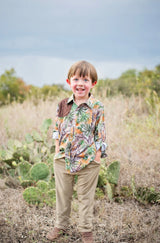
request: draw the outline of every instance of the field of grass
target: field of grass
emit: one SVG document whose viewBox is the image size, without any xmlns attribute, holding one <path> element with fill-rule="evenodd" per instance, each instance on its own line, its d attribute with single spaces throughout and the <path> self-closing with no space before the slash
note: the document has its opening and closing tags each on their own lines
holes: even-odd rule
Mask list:
<svg viewBox="0 0 160 243">
<path fill-rule="evenodd" d="M 120 175 L 117 190 L 124 186 L 130 186 L 134 177 L 134 182 L 137 186 L 148 187 L 152 187 L 159 191 L 160 187 L 160 121 L 158 115 L 153 113 L 148 113 L 148 109 L 142 98 L 136 97 L 125 98 L 121 96 L 109 98 L 99 98 L 103 103 L 105 107 L 105 114 L 107 138 L 108 149 L 106 163 L 107 165 L 114 160 L 120 161 Z M 125 200 L 122 204 L 116 203 L 111 203 L 105 198 L 102 200 L 97 200 L 95 208 L 95 222 L 96 242 L 107 242 L 111 243 L 126 242 L 137 242 L 141 243 L 160 242 L 160 209 L 159 205 L 142 205 L 135 201 Z M 54 217 L 50 214 L 51 209 L 46 207 L 37 211 L 35 207 L 29 208 L 23 204 L 20 191 L 12 190 L 17 193 L 12 196 L 9 188 L 1 191 L 0 200 L 1 198 L 1 212 L 3 219 L 7 213 L 11 225 L 5 228 L 6 234 L 3 231 L 4 242 L 47 242 L 44 237 L 45 234 L 53 224 Z M 29 133 L 33 130 L 38 130 L 45 118 L 51 118 L 53 122 L 48 134 L 48 139 L 52 140 L 52 133 L 57 103 L 64 97 L 58 97 L 53 100 L 26 101 L 22 104 L 16 103 L 6 106 L 0 107 L 0 145 L 6 146 L 8 139 L 13 139 L 24 140 L 25 134 Z M 76 205 L 73 210 L 72 221 L 73 228 L 71 229 L 67 240 L 61 242 L 80 242 L 76 232 L 77 216 Z M 26 213 L 22 224 L 16 215 L 24 213 L 24 209 Z M 17 227 L 13 226 L 13 221 L 20 225 L 19 232 Z M 7 195 L 5 202 L 2 207 L 3 195 Z M 34 221 L 42 223 L 47 225 L 34 225 Z M 22 235 L 22 231 L 26 238 L 22 240 L 18 241 Z M 27 239 L 27 230 L 31 232 Z M 5 237 L 9 231 L 11 236 Z M 32 217 L 32 212 L 34 215 L 34 220 Z"/>
<path fill-rule="evenodd" d="M 120 96 L 117 97 L 106 99 L 99 98 L 105 106 L 105 114 L 108 150 L 107 164 L 108 163 L 114 160 L 119 160 L 121 163 L 121 170 L 119 184 L 122 185 L 128 185 L 131 181 L 132 176 L 135 176 L 136 183 L 142 186 L 153 186 L 157 188 L 160 186 L 160 130 L 160 120 L 153 115 L 149 115 L 145 106 L 141 98 L 134 97 L 126 98 Z M 62 97 L 58 97 L 54 100 L 50 100 L 44 101 L 40 100 L 36 104 L 31 101 L 26 101 L 22 104 L 16 103 L 8 106 L 0 107 L 0 138 L 1 136 L 0 144 L 5 146 L 9 138 L 12 139 L 24 140 L 25 134 L 29 133 L 33 130 L 38 130 L 45 118 L 50 118 L 54 121 L 47 138 L 51 140 L 57 103 Z"/>
</svg>

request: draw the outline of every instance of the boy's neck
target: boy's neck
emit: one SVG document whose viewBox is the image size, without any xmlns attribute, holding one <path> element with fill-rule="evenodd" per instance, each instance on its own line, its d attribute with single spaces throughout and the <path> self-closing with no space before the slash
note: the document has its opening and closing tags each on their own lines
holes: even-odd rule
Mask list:
<svg viewBox="0 0 160 243">
<path fill-rule="evenodd" d="M 75 102 L 78 106 L 83 103 L 87 103 L 85 102 L 89 99 L 83 99 L 85 100 L 81 99 L 83 100 L 79 99 L 78 100 L 76 99 L 74 100 Z"/>
<path fill-rule="evenodd" d="M 78 106 L 83 103 L 86 103 L 89 98 L 91 94 L 89 92 L 88 98 L 83 99 L 79 99 L 74 96 L 74 101 Z"/>
</svg>

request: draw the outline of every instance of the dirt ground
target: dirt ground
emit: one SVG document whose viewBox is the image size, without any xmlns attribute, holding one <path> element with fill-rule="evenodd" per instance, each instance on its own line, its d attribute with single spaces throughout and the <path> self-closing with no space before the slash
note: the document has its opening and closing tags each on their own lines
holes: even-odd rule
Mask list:
<svg viewBox="0 0 160 243">
<path fill-rule="evenodd" d="M 142 243 L 160 243 L 160 205 L 142 205 L 132 200 L 127 200 L 122 203 L 108 202 L 106 198 L 101 200 L 95 200 L 94 217 L 94 230 L 95 242 L 107 243 L 129 243 L 133 242 Z M 46 238 L 47 232 L 54 226 L 55 212 L 55 207 L 52 208 L 48 206 L 40 208 L 36 206 L 30 206 L 25 203 L 22 196 L 23 189 L 21 188 L 14 189 L 6 187 L 1 179 L 0 194 L 0 243 L 45 243 L 49 242 Z M 64 242 L 68 243 L 73 242 L 82 242 L 78 230 L 78 204 L 75 198 L 72 204 L 71 223 L 68 229 L 68 234 L 64 236 L 56 242 Z"/>
</svg>

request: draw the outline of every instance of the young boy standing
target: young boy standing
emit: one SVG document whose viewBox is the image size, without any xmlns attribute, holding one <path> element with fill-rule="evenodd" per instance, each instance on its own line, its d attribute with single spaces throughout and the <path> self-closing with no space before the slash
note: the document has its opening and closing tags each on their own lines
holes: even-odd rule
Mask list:
<svg viewBox="0 0 160 243">
<path fill-rule="evenodd" d="M 104 114 L 104 107 L 101 102 L 94 98 L 90 91 L 96 84 L 98 79 L 96 70 L 93 65 L 85 61 L 79 61 L 72 65 L 68 73 L 68 77 L 67 81 L 73 93 L 71 97 L 63 100 L 58 104 L 55 127 L 53 133 L 53 138 L 55 139 L 56 151 L 54 162 L 54 168 L 56 188 L 56 220 L 54 229 L 48 233 L 47 238 L 52 241 L 60 237 L 65 231 L 69 223 L 74 182 L 74 176 L 78 175 L 77 187 L 77 191 L 79 206 L 79 230 L 81 234 L 83 243 L 92 243 L 93 239 L 92 226 L 94 197 L 97 184 L 100 167 L 100 158 L 106 157 L 105 129 Z"/>
</svg>

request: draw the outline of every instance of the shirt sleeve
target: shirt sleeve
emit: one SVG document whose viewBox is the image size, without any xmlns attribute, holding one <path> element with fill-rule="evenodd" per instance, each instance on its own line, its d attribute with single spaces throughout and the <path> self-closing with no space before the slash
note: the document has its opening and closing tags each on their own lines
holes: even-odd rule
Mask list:
<svg viewBox="0 0 160 243">
<path fill-rule="evenodd" d="M 55 139 L 59 139 L 59 130 L 58 129 L 59 125 L 57 124 L 59 124 L 58 119 L 59 121 L 58 113 L 59 109 L 59 105 L 58 104 L 57 108 L 55 120 L 55 125 L 54 126 L 52 138 Z"/>
<path fill-rule="evenodd" d="M 106 151 L 107 145 L 105 141 L 106 139 L 105 121 L 104 118 L 104 108 L 103 105 L 99 111 L 98 111 L 96 119 L 96 124 L 94 138 L 97 152 L 100 148 L 101 152 L 101 158 L 107 157 Z"/>
</svg>

